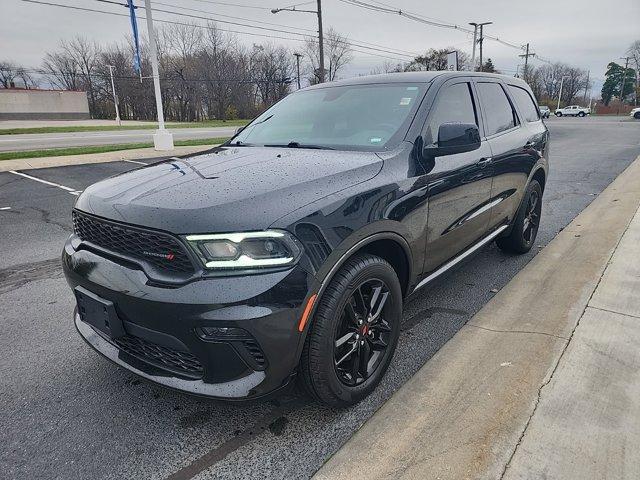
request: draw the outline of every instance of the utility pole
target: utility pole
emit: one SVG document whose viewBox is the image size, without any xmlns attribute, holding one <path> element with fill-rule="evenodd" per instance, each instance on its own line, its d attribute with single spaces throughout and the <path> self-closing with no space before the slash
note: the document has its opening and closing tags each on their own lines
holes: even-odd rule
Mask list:
<svg viewBox="0 0 640 480">
<path fill-rule="evenodd" d="M 322 17 L 321 0 L 317 0 L 317 7 L 318 25 L 319 47 L 319 53 L 320 79 L 320 83 L 325 83 L 325 72 L 324 55 L 323 34 Z"/>
<path fill-rule="evenodd" d="M 562 95 L 563 83 L 565 77 L 566 79 L 566 76 L 562 76 L 560 86 L 558 100 L 557 109 L 560 109 L 561 95 Z"/>
<path fill-rule="evenodd" d="M 631 57 L 627 56 L 628 57 L 620 57 L 620 58 L 625 60 L 625 66 L 622 75 L 621 85 L 620 96 L 620 101 L 622 105 L 624 98 L 624 91 L 626 76 L 627 71 L 628 67 L 628 63 Z"/>
<path fill-rule="evenodd" d="M 585 91 L 583 99 L 583 103 L 586 103 L 586 99 L 589 87 L 590 74 L 590 70 L 588 70 L 587 74 L 587 78 L 585 87 Z"/>
<path fill-rule="evenodd" d="M 145 0 L 145 8 L 150 50 L 150 58 L 152 66 L 152 71 L 158 120 L 158 129 L 153 136 L 154 140 L 154 146 L 156 150 L 174 150 L 173 135 L 165 129 L 163 108 L 162 101 L 160 84 L 156 42 L 152 16 L 151 0 Z"/>
<path fill-rule="evenodd" d="M 116 67 L 112 65 L 106 65 L 109 69 L 112 89 L 113 99 L 115 107 L 115 111 L 116 117 L 115 119 L 119 127 L 120 125 L 121 127 L 121 121 L 119 113 L 118 101 L 115 89 L 113 73 L 113 69 Z"/>
<path fill-rule="evenodd" d="M 473 42 L 472 52 L 471 69 L 474 72 L 476 67 L 475 63 L 476 53 L 477 36 L 478 28 L 478 24 L 474 22 L 472 22 L 468 23 L 474 27 Z"/>
<path fill-rule="evenodd" d="M 298 91 L 301 87 L 300 74 L 300 59 L 303 55 L 299 53 L 294 53 L 295 58 L 296 56 L 297 74 L 297 81 Z"/>
<path fill-rule="evenodd" d="M 472 26 L 473 24 L 476 30 L 479 26 L 479 39 L 476 41 L 479 45 L 479 57 L 480 71 L 483 71 L 483 39 L 484 41 L 483 32 L 483 28 L 485 25 L 489 25 L 494 22 L 484 22 L 482 23 L 471 23 Z M 474 52 L 475 50 L 475 40 L 474 41 Z M 475 32 L 473 37 L 475 38 Z"/>
<path fill-rule="evenodd" d="M 528 59 L 531 55 L 532 57 L 536 55 L 535 53 L 529 53 L 529 48 L 530 46 L 528 42 L 526 45 L 526 53 L 524 54 L 520 54 L 519 57 L 524 57 L 525 61 L 523 74 L 523 78 L 526 82 L 527 81 L 528 73 Z"/>
<path fill-rule="evenodd" d="M 305 10 L 297 9 L 296 6 L 290 7 L 270 9 L 272 14 L 276 14 L 283 11 L 287 11 L 305 13 L 312 13 L 317 15 L 318 23 L 319 58 L 319 68 L 317 74 L 320 83 L 325 82 L 325 72 L 323 32 L 322 21 L 322 11 L 321 0 L 317 0 L 317 10 Z"/>
</svg>

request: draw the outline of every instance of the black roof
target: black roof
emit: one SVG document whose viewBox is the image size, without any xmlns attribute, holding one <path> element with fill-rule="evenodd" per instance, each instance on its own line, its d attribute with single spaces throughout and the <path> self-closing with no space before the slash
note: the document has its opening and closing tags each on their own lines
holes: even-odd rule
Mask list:
<svg viewBox="0 0 640 480">
<path fill-rule="evenodd" d="M 403 72 L 374 75 L 360 76 L 316 85 L 307 88 L 320 88 L 328 86 L 386 83 L 428 83 L 432 81 L 436 78 L 440 78 L 444 79 L 454 77 L 464 76 L 500 78 L 504 81 L 514 84 L 527 84 L 522 80 L 513 76 L 481 72 L 459 71 L 416 71 L 412 72 Z"/>
</svg>

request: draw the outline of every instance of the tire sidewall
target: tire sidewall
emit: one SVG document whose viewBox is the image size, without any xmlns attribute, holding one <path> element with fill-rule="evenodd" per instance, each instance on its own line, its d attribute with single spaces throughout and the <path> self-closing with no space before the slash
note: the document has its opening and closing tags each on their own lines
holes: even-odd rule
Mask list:
<svg viewBox="0 0 640 480">
<path fill-rule="evenodd" d="M 514 227 L 518 238 L 520 242 L 520 247 L 521 251 L 526 251 L 530 250 L 535 242 L 539 228 L 539 224 L 536 230 L 535 236 L 531 240 L 530 244 L 525 240 L 523 235 L 524 219 L 529 201 L 529 199 L 533 191 L 536 191 L 538 195 L 538 201 L 542 208 L 542 188 L 537 180 L 532 180 L 527 188 L 518 213 L 517 221 Z M 540 223 L 541 218 L 537 219 Z"/>
<path fill-rule="evenodd" d="M 373 391 L 384 375 L 389 365 L 397 344 L 402 316 L 402 294 L 399 282 L 395 273 L 391 266 L 382 259 L 375 263 L 370 263 L 353 275 L 350 269 L 345 269 L 349 275 L 348 287 L 342 291 L 338 298 L 331 296 L 326 297 L 327 302 L 322 302 L 318 314 L 331 317 L 324 336 L 321 345 L 322 350 L 330 353 L 323 356 L 319 371 L 323 373 L 324 380 L 332 393 L 344 404 L 352 404 L 357 402 Z M 365 281 L 374 278 L 383 281 L 391 293 L 384 310 L 392 329 L 390 341 L 383 358 L 374 373 L 365 381 L 361 384 L 353 387 L 346 385 L 340 381 L 334 367 L 334 343 L 341 316 L 341 312 L 355 289 Z M 348 266 L 357 265 L 357 262 L 346 262 Z M 318 326 L 315 320 L 311 328 Z M 332 282 L 336 281 L 335 277 Z"/>
</svg>

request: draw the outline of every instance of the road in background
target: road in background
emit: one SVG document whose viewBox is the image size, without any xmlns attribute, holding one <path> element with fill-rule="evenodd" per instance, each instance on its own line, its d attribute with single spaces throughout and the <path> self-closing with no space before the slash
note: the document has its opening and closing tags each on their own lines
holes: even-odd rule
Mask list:
<svg viewBox="0 0 640 480">
<path fill-rule="evenodd" d="M 152 385 L 99 357 L 76 333 L 72 322 L 73 296 L 63 280 L 58 258 L 64 241 L 71 230 L 70 212 L 76 196 L 66 190 L 6 172 L 0 174 L 0 309 L 0 446 L 0 470 L 6 478 L 164 478 L 195 462 L 206 470 L 196 478 L 306 478 L 319 468 L 381 404 L 441 348 L 490 298 L 640 154 L 640 122 L 622 122 L 618 119 L 597 117 L 581 119 L 553 118 L 547 122 L 552 135 L 550 177 L 546 187 L 542 222 L 535 248 L 525 256 L 512 256 L 499 251 L 493 244 L 428 290 L 421 292 L 405 305 L 402 332 L 396 355 L 380 387 L 361 403 L 345 411 L 321 408 L 299 395 L 264 403 L 226 404 L 189 396 Z M 114 163 L 31 170 L 27 174 L 78 191 L 100 178 L 140 166 L 128 163 Z"/>
<path fill-rule="evenodd" d="M 82 146 L 108 145 L 149 142 L 153 142 L 154 129 L 128 130 L 60 133 L 0 135 L 0 151 L 38 150 L 43 149 Z M 235 133 L 237 126 L 225 127 L 190 128 L 178 128 L 172 129 L 169 125 L 167 128 L 173 133 L 174 141 L 222 137 L 229 137 Z"/>
</svg>

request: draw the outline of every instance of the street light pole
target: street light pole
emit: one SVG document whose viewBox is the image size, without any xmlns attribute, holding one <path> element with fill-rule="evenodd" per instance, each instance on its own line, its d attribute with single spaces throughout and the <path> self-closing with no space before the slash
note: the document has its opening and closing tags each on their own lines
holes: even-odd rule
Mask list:
<svg viewBox="0 0 640 480">
<path fill-rule="evenodd" d="M 294 55 L 296 57 L 297 71 L 297 81 L 298 91 L 301 87 L 300 74 L 300 59 L 303 55 L 299 53 L 295 52 Z"/>
<path fill-rule="evenodd" d="M 113 73 L 113 69 L 116 67 L 112 65 L 106 65 L 109 69 L 112 89 L 113 99 L 115 107 L 116 121 L 119 127 L 120 125 L 121 127 L 121 121 L 119 113 L 118 101 L 115 89 Z"/>
<path fill-rule="evenodd" d="M 476 52 L 477 36 L 478 28 L 478 24 L 474 22 L 472 22 L 468 23 L 474 27 L 473 42 L 472 52 L 471 69 L 471 70 L 475 72 L 476 64 L 475 66 Z"/>
<path fill-rule="evenodd" d="M 474 26 L 474 42 L 473 46 L 472 63 L 475 70 L 475 55 L 476 43 L 480 44 L 479 45 L 479 55 L 480 71 L 483 71 L 483 39 L 484 41 L 483 32 L 483 26 L 492 24 L 494 22 L 482 22 L 484 23 L 469 22 L 470 25 Z M 480 34 L 478 40 L 476 41 L 478 29 Z"/>
<path fill-rule="evenodd" d="M 154 140 L 154 146 L 156 150 L 174 150 L 173 135 L 165 129 L 164 117 L 161 93 L 157 52 L 157 48 L 153 24 L 151 4 L 151 0 L 145 0 L 145 8 L 150 50 L 150 55 L 157 111 L 158 121 L 158 129 L 153 136 Z"/>
<path fill-rule="evenodd" d="M 318 30 L 319 52 L 319 67 L 318 78 L 320 83 L 324 83 L 325 79 L 324 45 L 323 38 L 322 15 L 321 0 L 317 0 L 317 10 L 305 10 L 297 9 L 294 5 L 293 7 L 277 8 L 271 9 L 271 14 L 276 14 L 280 12 L 285 11 L 316 14 L 318 19 Z"/>
</svg>

